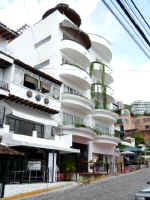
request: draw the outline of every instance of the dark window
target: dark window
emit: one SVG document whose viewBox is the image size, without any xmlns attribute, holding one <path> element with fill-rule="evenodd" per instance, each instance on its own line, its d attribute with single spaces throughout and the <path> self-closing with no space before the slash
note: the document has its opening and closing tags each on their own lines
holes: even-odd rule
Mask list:
<svg viewBox="0 0 150 200">
<path fill-rule="evenodd" d="M 51 85 L 47 83 L 41 81 L 40 84 L 40 89 L 41 93 L 46 94 L 44 93 L 49 93 L 51 88 Z"/>
<path fill-rule="evenodd" d="M 36 90 L 38 87 L 38 80 L 28 75 L 25 75 L 24 78 L 24 86 L 29 88 L 32 89 Z"/>
<path fill-rule="evenodd" d="M 13 116 L 7 116 L 6 119 L 6 125 L 7 123 L 10 127 L 10 130 L 14 132 L 15 134 L 19 134 L 23 135 L 32 136 L 33 129 L 34 130 L 38 131 L 37 132 L 37 137 L 42 138 L 44 138 L 44 125 L 35 123 L 31 121 L 18 118 L 17 118 Z"/>
<path fill-rule="evenodd" d="M 140 119 L 137 119 L 136 122 L 136 124 L 139 124 L 140 123 Z"/>
<path fill-rule="evenodd" d="M 146 130 L 147 129 L 150 128 L 150 125 L 145 125 Z"/>
</svg>

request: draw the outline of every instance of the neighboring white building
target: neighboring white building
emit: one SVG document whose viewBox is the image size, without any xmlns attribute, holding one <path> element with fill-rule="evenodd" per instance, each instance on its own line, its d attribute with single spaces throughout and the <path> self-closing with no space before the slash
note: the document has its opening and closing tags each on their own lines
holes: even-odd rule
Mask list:
<svg viewBox="0 0 150 200">
<path fill-rule="evenodd" d="M 72 147 L 80 149 L 80 154 L 74 158 L 77 162 L 94 160 L 97 157 L 101 157 L 109 161 L 114 161 L 115 149 L 120 140 L 114 136 L 114 124 L 119 116 L 112 111 L 114 100 L 112 90 L 110 86 L 113 81 L 111 73 L 110 63 L 112 58 L 112 54 L 109 42 L 105 38 L 98 35 L 86 33 L 80 29 L 81 20 L 79 15 L 65 4 L 58 4 L 56 7 L 49 10 L 44 14 L 41 20 L 9 44 L 9 46 L 13 51 L 14 57 L 35 68 L 45 73 L 49 74 L 56 79 L 63 83 L 61 87 L 61 95 L 59 104 L 61 101 L 61 108 L 56 104 L 50 104 L 50 106 L 54 105 L 55 109 L 60 109 L 60 113 L 55 118 L 59 125 L 63 127 L 63 133 L 66 138 L 65 142 L 68 142 L 69 135 L 72 139 Z M 90 170 L 87 165 L 80 170 Z M 77 166 L 77 170 L 81 167 Z"/>
<path fill-rule="evenodd" d="M 136 101 L 131 104 L 131 112 L 134 114 L 139 114 L 150 113 L 150 102 L 146 101 L 138 100 L 140 101 Z"/>
</svg>

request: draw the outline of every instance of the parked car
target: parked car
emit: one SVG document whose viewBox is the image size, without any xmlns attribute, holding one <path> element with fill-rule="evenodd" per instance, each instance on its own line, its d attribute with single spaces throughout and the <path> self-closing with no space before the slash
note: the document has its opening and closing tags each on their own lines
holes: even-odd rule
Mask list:
<svg viewBox="0 0 150 200">
<path fill-rule="evenodd" d="M 150 187 L 139 191 L 135 194 L 135 199 L 133 200 L 150 200 Z"/>
</svg>

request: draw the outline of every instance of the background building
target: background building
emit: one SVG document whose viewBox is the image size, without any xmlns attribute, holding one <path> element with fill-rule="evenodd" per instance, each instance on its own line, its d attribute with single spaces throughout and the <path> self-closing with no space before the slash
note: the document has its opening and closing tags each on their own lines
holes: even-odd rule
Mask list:
<svg viewBox="0 0 150 200">
<path fill-rule="evenodd" d="M 143 101 L 139 100 L 141 101 L 136 101 L 131 104 L 131 111 L 134 115 L 139 114 L 141 114 L 150 113 L 150 102 L 146 101 Z"/>
</svg>

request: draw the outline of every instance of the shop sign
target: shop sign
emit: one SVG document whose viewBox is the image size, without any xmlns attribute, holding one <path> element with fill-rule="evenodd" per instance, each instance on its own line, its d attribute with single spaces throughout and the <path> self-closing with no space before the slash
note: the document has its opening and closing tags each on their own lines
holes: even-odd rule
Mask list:
<svg viewBox="0 0 150 200">
<path fill-rule="evenodd" d="M 28 170 L 36 170 L 40 171 L 41 169 L 41 161 L 28 161 Z"/>
</svg>

